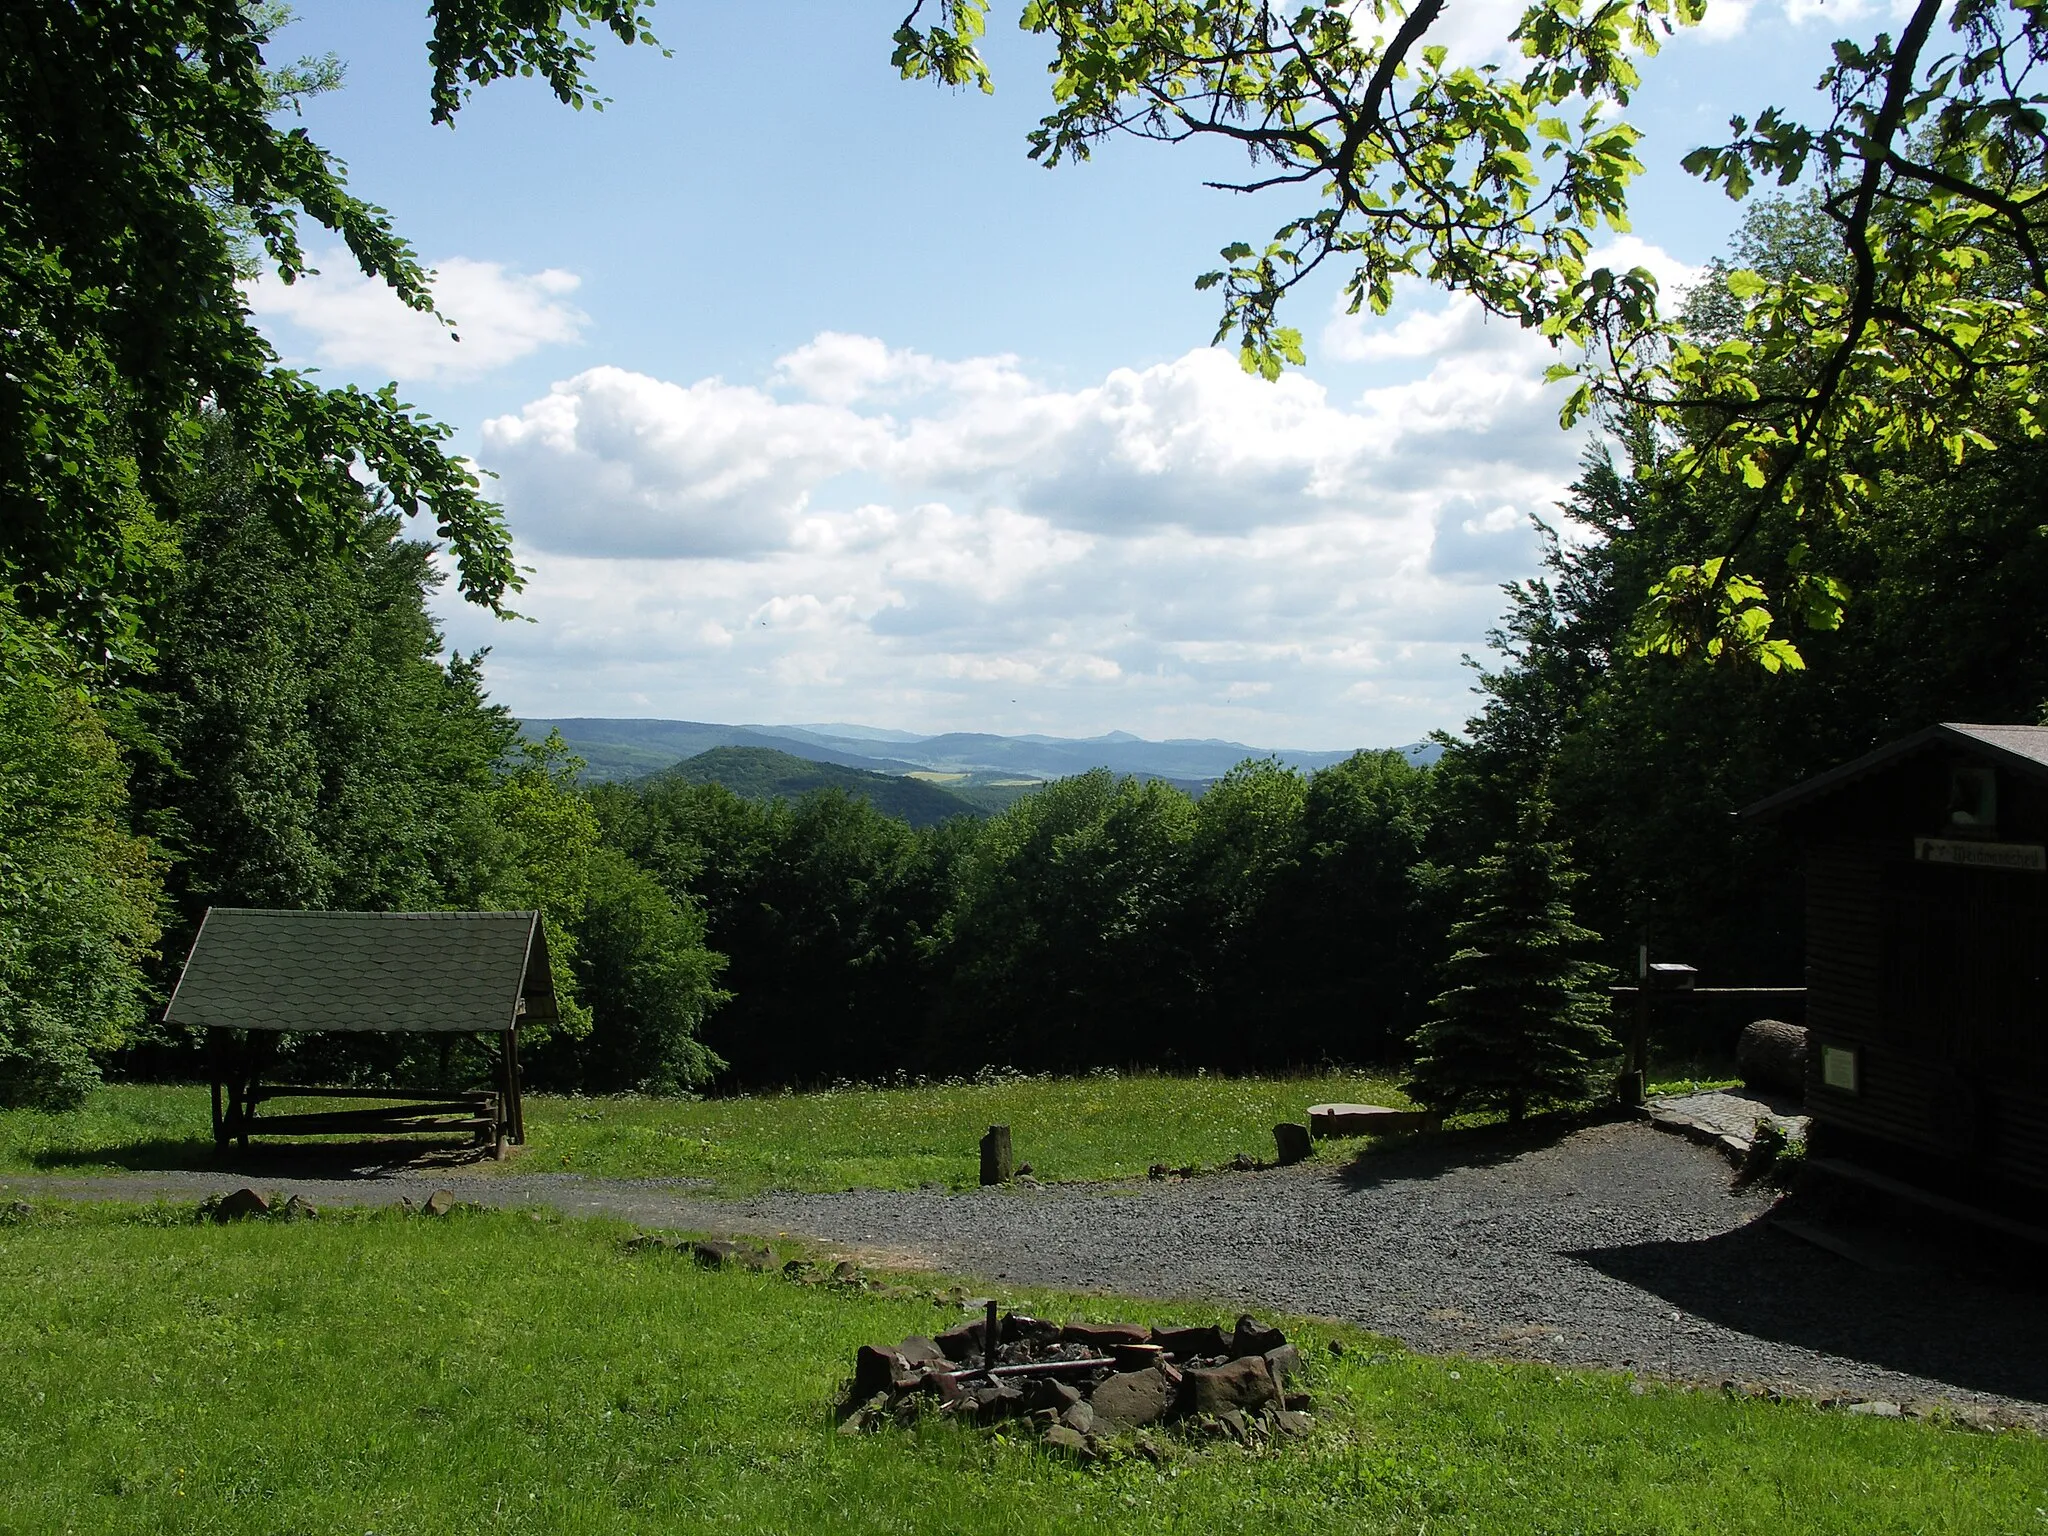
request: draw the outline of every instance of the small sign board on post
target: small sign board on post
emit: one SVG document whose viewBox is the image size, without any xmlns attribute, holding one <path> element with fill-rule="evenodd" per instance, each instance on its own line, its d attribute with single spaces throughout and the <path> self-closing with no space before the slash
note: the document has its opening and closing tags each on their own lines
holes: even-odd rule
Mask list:
<svg viewBox="0 0 2048 1536">
<path fill-rule="evenodd" d="M 1956 866 L 2039 873 L 2048 872 L 2048 849 L 2041 845 L 1986 842 L 1960 839 L 1947 839 L 1921 836 L 1915 838 L 1915 857 L 1917 861 Z"/>
</svg>

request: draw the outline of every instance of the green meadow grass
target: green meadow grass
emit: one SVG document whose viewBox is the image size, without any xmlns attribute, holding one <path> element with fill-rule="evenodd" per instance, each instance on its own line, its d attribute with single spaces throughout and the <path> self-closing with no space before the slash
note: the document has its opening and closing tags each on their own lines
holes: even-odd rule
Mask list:
<svg viewBox="0 0 2048 1536">
<path fill-rule="evenodd" d="M 507 1165 L 479 1164 L 480 1170 L 551 1171 L 625 1177 L 708 1179 L 719 1193 L 973 1185 L 978 1177 L 977 1141 L 991 1123 L 1011 1125 L 1016 1159 L 1048 1181 L 1142 1177 L 1152 1163 L 1212 1167 L 1240 1152 L 1270 1160 L 1275 1122 L 1303 1119 L 1309 1105 L 1326 1100 L 1408 1104 L 1390 1078 L 1339 1074 L 1290 1078 L 1175 1077 L 1146 1075 L 998 1079 L 992 1082 L 688 1100 L 530 1096 L 525 1101 L 528 1144 Z M 140 1168 L 215 1167 L 206 1088 L 117 1084 L 98 1091 L 76 1112 L 0 1111 L 0 1172 L 108 1172 Z"/>
<path fill-rule="evenodd" d="M 43 1206 L 0 1232 L 0 1415 L 8 1446 L 0 1525 L 7 1532 L 335 1533 L 897 1532 L 1001 1536 L 1086 1532 L 1642 1533 L 1646 1536 L 2032 1532 L 2048 1529 L 2048 1444 L 1655 1387 L 1636 1396 L 1627 1377 L 1414 1356 L 1350 1329 L 1289 1321 L 1311 1362 L 1317 1426 L 1311 1438 L 1259 1451 L 1187 1445 L 1163 1468 L 1134 1456 L 1087 1468 L 1054 1459 L 1015 1431 L 1001 1436 L 937 1423 L 848 1437 L 835 1433 L 827 1411 L 859 1343 L 940 1328 L 960 1314 L 921 1295 L 886 1296 L 798 1285 L 772 1274 L 709 1272 L 667 1254 L 627 1255 L 619 1226 L 509 1213 L 460 1214 L 439 1222 L 382 1211 L 289 1224 L 195 1225 L 188 1211 Z M 1214 1321 L 1216 1310 L 1017 1293 L 1003 1299 L 1054 1315 Z"/>
</svg>

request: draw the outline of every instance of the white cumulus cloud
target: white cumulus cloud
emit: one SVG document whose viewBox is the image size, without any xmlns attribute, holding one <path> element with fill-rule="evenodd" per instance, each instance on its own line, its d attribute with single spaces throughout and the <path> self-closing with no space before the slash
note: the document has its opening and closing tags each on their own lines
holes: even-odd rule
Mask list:
<svg viewBox="0 0 2048 1536">
<path fill-rule="evenodd" d="M 1687 288 L 1696 285 L 1705 274 L 1705 267 L 1684 262 L 1663 249 L 1632 234 L 1617 237 L 1607 245 L 1588 253 L 1588 267 L 1604 266 L 1617 272 L 1625 272 L 1639 267 L 1648 270 L 1659 283 L 1660 312 L 1668 312 Z"/>
<path fill-rule="evenodd" d="M 455 619 L 457 641 L 493 643 L 493 686 L 528 714 L 668 713 L 704 719 L 864 719 L 916 727 L 1214 734 L 1292 746 L 1403 741 L 1462 713 L 1469 683 L 1457 658 L 1477 646 L 1499 608 L 1498 582 L 1535 569 L 1530 514 L 1548 514 L 1573 474 L 1581 444 L 1556 429 L 1556 401 L 1540 382 L 1548 348 L 1453 303 L 1350 338 L 1378 381 L 1347 404 L 1311 375 L 1265 384 L 1210 348 L 1073 389 L 1043 384 L 1014 356 L 941 360 L 866 337 L 825 332 L 777 361 L 758 384 L 710 378 L 681 383 L 613 367 L 590 368 L 483 428 L 480 451 L 536 572 L 519 606 L 541 623 L 486 635 Z"/>
<path fill-rule="evenodd" d="M 498 263 L 453 256 L 436 266 L 433 288 L 436 307 L 453 323 L 451 328 L 402 304 L 382 281 L 362 275 L 346 252 L 337 249 L 321 255 L 322 270 L 289 285 L 267 271 L 248 287 L 250 308 L 292 358 L 309 349 L 311 360 L 337 368 L 359 370 L 405 381 L 465 381 L 483 376 L 543 348 L 571 343 L 579 338 L 588 318 L 568 300 L 581 283 L 574 273 L 552 268 L 525 275 Z"/>
<path fill-rule="evenodd" d="M 484 422 L 484 459 L 505 477 L 504 495 L 520 514 L 520 534 L 535 547 L 624 555 L 728 554 L 779 547 L 789 539 L 815 485 L 881 457 L 890 447 L 886 428 L 843 407 L 780 400 L 760 389 L 709 379 L 684 386 L 606 365 L 577 375 L 518 412 Z"/>
</svg>

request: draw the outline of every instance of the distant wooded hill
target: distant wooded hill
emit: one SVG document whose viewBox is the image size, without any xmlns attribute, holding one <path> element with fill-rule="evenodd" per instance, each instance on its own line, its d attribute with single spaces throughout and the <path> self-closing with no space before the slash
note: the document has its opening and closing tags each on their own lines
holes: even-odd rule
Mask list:
<svg viewBox="0 0 2048 1536">
<path fill-rule="evenodd" d="M 875 810 L 920 828 L 965 814 L 981 814 L 997 810 L 1038 786 L 1034 783 L 1007 785 L 949 784 L 807 760 L 775 749 L 752 747 L 716 747 L 675 764 L 654 777 L 679 779 L 691 783 L 717 783 L 748 799 L 794 799 L 821 789 L 836 788 L 868 802 Z"/>
<path fill-rule="evenodd" d="M 664 720 L 572 718 L 522 721 L 522 731 L 537 740 L 554 728 L 586 765 L 583 777 L 589 782 L 630 779 L 656 773 L 715 748 L 737 747 L 765 749 L 805 760 L 900 775 L 919 770 L 920 764 L 890 758 L 885 752 L 872 749 L 862 752 L 785 736 L 769 728 Z"/>
<path fill-rule="evenodd" d="M 1307 772 L 1343 761 L 1349 751 L 1308 752 L 1264 748 L 1215 739 L 1150 741 L 1122 732 L 1089 739 L 961 733 L 925 736 L 846 725 L 742 726 L 669 720 L 571 718 L 523 722 L 525 734 L 538 738 L 555 728 L 586 765 L 585 778 L 591 782 L 641 777 L 719 747 L 761 748 L 804 760 L 888 775 L 944 774 L 954 794 L 989 787 L 1016 789 L 1019 781 L 1050 781 L 1104 766 L 1117 773 L 1164 779 L 1196 792 L 1243 760 L 1270 756 Z M 1401 749 L 1412 762 L 1433 763 L 1440 749 L 1422 742 Z"/>
</svg>

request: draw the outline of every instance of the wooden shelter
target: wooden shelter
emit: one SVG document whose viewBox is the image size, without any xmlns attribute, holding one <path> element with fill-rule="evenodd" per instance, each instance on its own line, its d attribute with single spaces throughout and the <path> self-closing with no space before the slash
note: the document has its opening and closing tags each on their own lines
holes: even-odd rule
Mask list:
<svg viewBox="0 0 2048 1536">
<path fill-rule="evenodd" d="M 522 1024 L 558 1020 L 543 922 L 537 912 L 373 913 L 209 908 L 164 1015 L 167 1022 L 208 1031 L 214 1131 L 219 1146 L 261 1135 L 380 1134 L 458 1130 L 499 1148 L 524 1139 L 517 1037 Z M 479 1036 L 493 1047 L 490 1084 L 470 1091 L 341 1088 L 265 1082 L 280 1034 L 317 1031 L 414 1033 Z M 280 1098 L 393 1101 L 376 1107 L 260 1116 L 260 1104 Z"/>
<path fill-rule="evenodd" d="M 2048 1185 L 2048 841 L 2048 727 L 1941 723 L 1748 807 L 1744 819 L 1781 818 L 1803 844 L 1806 862 L 1808 1103 L 1815 1150 L 1994 1200 L 2036 1201 Z"/>
</svg>

